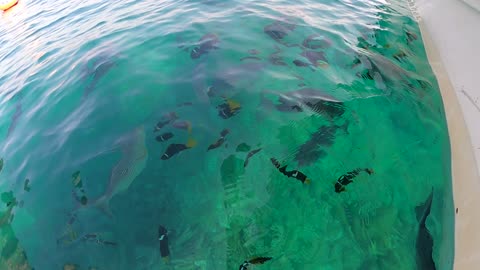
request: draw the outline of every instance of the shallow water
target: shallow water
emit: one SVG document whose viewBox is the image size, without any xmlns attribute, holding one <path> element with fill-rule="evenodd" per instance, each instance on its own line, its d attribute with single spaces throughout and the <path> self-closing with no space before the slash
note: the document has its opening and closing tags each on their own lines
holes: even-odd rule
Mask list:
<svg viewBox="0 0 480 270">
<path fill-rule="evenodd" d="M 431 213 L 425 222 L 434 239 L 433 257 L 438 269 L 452 269 L 453 249 L 453 214 L 451 187 L 449 142 L 443 107 L 436 80 L 428 64 L 417 24 L 405 3 L 377 1 L 231 1 L 208 0 L 174 1 L 121 1 L 108 2 L 90 1 L 22 1 L 0 19 L 0 113 L 1 157 L 5 160 L 0 176 L 1 203 L 0 208 L 0 266 L 4 269 L 60 269 L 69 263 L 85 269 L 236 269 L 246 260 L 262 255 L 274 258 L 255 269 L 416 269 L 415 243 L 418 229 L 416 207 L 424 203 L 433 188 L 434 195 Z M 334 184 L 341 175 L 359 168 L 373 168 L 373 175 L 361 172 L 342 192 L 336 194 Z M 272 158 L 309 176 L 310 185 L 285 176 L 271 163 Z M 158 225 L 168 228 L 170 254 L 168 263 L 159 256 Z M 172 143 L 187 148 L 178 154 L 162 158 Z M 109 193 L 109 208 L 94 207 L 104 192 Z M 219 139 L 224 128 L 229 130 L 219 148 L 207 149 Z M 161 143 L 155 138 L 160 135 L 174 136 Z M 157 122 L 165 121 L 165 126 L 155 132 Z M 247 160 L 248 151 L 262 149 Z M 82 195 L 89 201 L 82 207 Z"/>
</svg>

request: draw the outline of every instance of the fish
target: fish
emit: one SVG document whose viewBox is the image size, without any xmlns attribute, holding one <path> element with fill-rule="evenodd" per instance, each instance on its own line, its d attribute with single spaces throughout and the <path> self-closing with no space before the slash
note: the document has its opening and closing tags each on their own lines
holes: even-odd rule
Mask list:
<svg viewBox="0 0 480 270">
<path fill-rule="evenodd" d="M 203 55 L 208 53 L 213 50 L 218 48 L 219 41 L 218 36 L 212 33 L 209 33 L 200 38 L 199 42 L 198 40 L 199 45 L 192 49 L 191 54 L 191 58 L 193 59 L 197 59 Z"/>
<path fill-rule="evenodd" d="M 177 143 L 169 145 L 164 153 L 161 157 L 162 160 L 167 160 L 171 158 L 179 153 L 183 151 L 194 147 L 195 145 L 196 147 L 196 141 L 190 138 L 189 138 L 186 144 L 177 144 Z"/>
<path fill-rule="evenodd" d="M 303 47 L 311 49 L 325 49 L 331 46 L 332 44 L 332 42 L 328 39 L 318 34 L 314 34 L 309 36 L 302 42 Z"/>
<path fill-rule="evenodd" d="M 419 222 L 418 229 L 415 246 L 416 250 L 416 262 L 418 270 L 436 270 L 435 263 L 433 259 L 433 247 L 434 243 L 433 238 L 431 234 L 426 226 L 426 220 L 430 214 L 433 197 L 433 187 L 431 193 L 423 204 L 416 207 L 416 212 L 417 218 Z"/>
<path fill-rule="evenodd" d="M 252 60 L 261 60 L 261 58 L 254 56 L 246 56 L 248 57 L 244 57 L 240 59 L 240 61 L 249 60 L 249 59 Z"/>
<path fill-rule="evenodd" d="M 258 148 L 258 149 L 253 150 L 248 153 L 246 158 L 244 162 L 244 167 L 246 167 L 248 165 L 249 161 L 249 159 L 257 153 L 262 150 L 262 148 Z"/>
<path fill-rule="evenodd" d="M 97 84 L 113 67 L 117 66 L 116 62 L 113 59 L 105 57 L 99 57 L 99 58 L 95 60 L 93 66 L 93 70 L 91 70 L 89 75 L 93 77 L 86 87 L 83 94 L 83 99 L 87 98 L 95 88 Z"/>
<path fill-rule="evenodd" d="M 323 149 L 319 149 L 319 147 L 328 147 L 333 145 L 338 130 L 342 130 L 343 132 L 348 133 L 348 121 L 342 125 L 322 126 L 315 132 L 311 135 L 310 139 L 300 146 L 295 154 L 295 158 L 298 162 L 299 166 L 305 166 L 311 164 L 317 160 L 327 155 L 327 154 Z"/>
<path fill-rule="evenodd" d="M 407 30 L 405 31 L 407 44 L 411 45 L 410 44 L 410 43 L 418 39 L 418 36 L 414 33 L 411 32 Z"/>
<path fill-rule="evenodd" d="M 30 179 L 27 178 L 24 183 L 24 191 L 29 192 L 31 189 L 30 184 L 29 186 L 30 182 Z"/>
<path fill-rule="evenodd" d="M 22 104 L 19 100 L 16 104 L 15 111 L 12 117 L 12 120 L 7 133 L 7 139 L 12 134 L 15 129 L 17 125 L 18 119 L 22 114 L 23 110 L 22 109 Z"/>
<path fill-rule="evenodd" d="M 332 118 L 341 116 L 345 111 L 344 105 L 340 100 L 330 95 L 321 89 L 307 88 L 303 88 L 285 93 L 280 93 L 268 90 L 266 91 L 278 95 L 280 104 L 274 106 L 277 110 L 285 112 L 303 112 L 303 107 L 307 107 L 316 113 L 328 116 Z"/>
<path fill-rule="evenodd" d="M 160 248 L 160 254 L 166 263 L 167 262 L 169 261 L 170 250 L 169 249 L 169 243 L 168 232 L 166 228 L 164 226 L 160 225 L 159 226 L 158 235 L 159 239 L 158 237 Z"/>
<path fill-rule="evenodd" d="M 247 144 L 246 143 L 242 143 L 238 145 L 236 149 L 236 152 L 246 152 L 250 151 L 251 147 Z"/>
<path fill-rule="evenodd" d="M 0 158 L 0 173 L 3 169 L 4 165 L 4 159 L 2 158 Z"/>
<path fill-rule="evenodd" d="M 230 99 L 226 99 L 225 103 L 222 104 L 218 106 L 217 107 L 219 111 L 218 112 L 219 116 L 225 119 L 227 119 L 237 114 L 241 108 L 241 105 L 237 102 Z"/>
<path fill-rule="evenodd" d="M 294 178 L 298 180 L 304 184 L 310 184 L 311 182 L 311 180 L 303 173 L 297 170 L 288 171 L 286 170 L 287 166 L 287 165 L 282 166 L 277 159 L 273 158 L 270 159 L 272 163 L 278 170 L 280 172 L 286 176 L 290 178 L 290 177 Z"/>
<path fill-rule="evenodd" d="M 207 150 L 208 151 L 212 150 L 221 146 L 225 141 L 225 137 L 229 132 L 229 130 L 228 129 L 224 129 L 220 134 L 220 138 L 214 143 L 209 146 Z"/>
<path fill-rule="evenodd" d="M 259 51 L 255 49 L 249 49 L 248 52 L 250 55 L 256 55 L 260 54 L 260 51 Z"/>
<path fill-rule="evenodd" d="M 107 187 L 101 196 L 89 204 L 97 207 L 108 215 L 113 216 L 109 206 L 110 200 L 117 195 L 126 191 L 132 183 L 145 168 L 148 157 L 148 152 L 145 141 L 145 131 L 142 125 L 136 128 L 120 141 L 122 152 L 122 157 L 112 169 L 109 181 Z"/>
<path fill-rule="evenodd" d="M 246 83 L 248 85 L 252 84 L 260 74 L 262 74 L 263 69 L 268 65 L 264 62 L 252 61 L 247 61 L 240 64 L 230 65 L 222 65 L 214 75 L 214 79 L 223 83 L 224 84 L 229 85 L 236 88 L 242 88 L 242 83 Z"/>
<path fill-rule="evenodd" d="M 168 124 L 172 123 L 174 121 L 179 118 L 175 112 L 170 112 L 164 114 L 159 122 L 158 121 L 154 128 L 154 132 L 158 131 Z"/>
<path fill-rule="evenodd" d="M 163 142 L 168 140 L 174 137 L 173 133 L 169 132 L 162 134 L 156 137 L 156 140 L 160 142 Z"/>
<path fill-rule="evenodd" d="M 304 50 L 301 55 L 307 59 L 308 59 L 311 64 L 316 67 L 323 66 L 327 66 L 328 64 L 328 62 L 324 53 L 322 52 L 313 51 L 309 50 Z"/>
<path fill-rule="evenodd" d="M 346 190 L 345 187 L 349 184 L 353 182 L 353 178 L 355 178 L 360 172 L 364 171 L 370 175 L 374 173 L 373 169 L 368 168 L 362 169 L 364 168 L 358 168 L 343 175 L 338 178 L 334 185 L 336 193 L 340 193 Z"/>
<path fill-rule="evenodd" d="M 409 56 L 404 52 L 402 51 L 398 51 L 398 52 L 392 55 L 394 59 L 395 59 L 400 62 L 405 58 Z"/>
<path fill-rule="evenodd" d="M 398 66 L 391 61 L 387 58 L 377 53 L 372 52 L 360 49 L 361 55 L 357 56 L 363 66 L 368 70 L 368 76 L 370 77 L 380 84 L 379 88 L 380 88 L 390 94 L 391 90 L 387 89 L 387 85 L 388 85 L 390 89 L 397 89 L 397 85 L 401 90 L 406 84 L 407 86 L 411 85 L 410 80 L 416 80 L 424 88 L 430 84 L 426 79 L 418 75 L 404 69 Z M 409 87 L 410 90 L 415 91 L 414 87 Z M 382 80 L 386 83 L 385 85 L 381 85 Z"/>
<path fill-rule="evenodd" d="M 179 129 L 182 129 L 187 130 L 190 135 L 192 129 L 191 124 L 190 122 L 185 120 L 180 121 L 176 120 L 178 121 L 173 122 L 172 127 Z"/>
<path fill-rule="evenodd" d="M 243 262 L 241 266 L 240 264 L 239 270 L 248 270 L 248 266 L 250 266 L 250 264 L 256 264 L 254 265 L 263 264 L 268 261 L 272 259 L 272 257 L 257 257 L 252 259 L 244 261 L 244 264 Z"/>
<path fill-rule="evenodd" d="M 297 59 L 293 61 L 293 65 L 294 64 L 299 67 L 308 67 L 312 66 L 310 64 L 298 59 Z"/>
<path fill-rule="evenodd" d="M 278 21 L 275 22 L 264 27 L 264 33 L 277 42 L 285 46 L 290 47 L 294 47 L 299 45 L 294 44 L 290 44 L 286 43 L 283 39 L 291 32 L 295 29 L 295 25 L 289 23 Z"/>
<path fill-rule="evenodd" d="M 268 261 L 272 259 L 272 257 L 255 257 L 257 258 L 250 259 L 248 262 L 252 264 L 263 264 Z"/>
</svg>

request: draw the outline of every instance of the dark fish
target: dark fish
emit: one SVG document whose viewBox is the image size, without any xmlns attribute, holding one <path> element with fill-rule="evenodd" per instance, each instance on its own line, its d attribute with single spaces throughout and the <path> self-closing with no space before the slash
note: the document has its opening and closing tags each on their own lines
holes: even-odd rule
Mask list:
<svg viewBox="0 0 480 270">
<path fill-rule="evenodd" d="M 94 89 L 96 85 L 100 80 L 102 78 L 114 67 L 116 66 L 116 63 L 111 59 L 101 59 L 96 61 L 98 62 L 93 65 L 95 65 L 93 73 L 93 77 L 89 84 L 86 87 L 84 91 L 83 98 L 86 98 Z"/>
<path fill-rule="evenodd" d="M 238 145 L 236 149 L 236 152 L 248 152 L 251 148 L 248 144 L 244 143 L 242 143 Z"/>
<path fill-rule="evenodd" d="M 16 107 L 13 117 L 12 115 L 12 120 L 7 133 L 7 138 L 12 134 L 16 127 L 18 120 L 22 113 L 22 105 L 20 101 L 18 101 L 16 105 Z"/>
<path fill-rule="evenodd" d="M 184 150 L 188 149 L 188 147 L 184 144 L 170 144 L 165 152 L 162 156 L 161 159 L 163 160 L 167 160 Z"/>
<path fill-rule="evenodd" d="M 368 71 L 368 76 L 375 80 L 375 82 L 385 84 L 378 87 L 390 94 L 391 89 L 404 89 L 406 84 L 408 86 L 413 79 L 420 83 L 422 82 L 427 85 L 429 84 L 425 78 L 417 74 L 404 69 L 401 67 L 394 64 L 391 60 L 380 54 L 368 51 L 361 50 L 362 55 L 357 55 L 362 64 Z M 415 92 L 419 90 L 409 86 L 408 89 Z"/>
<path fill-rule="evenodd" d="M 161 157 L 162 160 L 167 160 L 174 156 L 175 155 L 183 151 L 191 148 L 195 146 L 196 145 L 196 141 L 192 139 L 189 139 L 187 143 L 188 144 L 170 144 L 163 155 Z"/>
<path fill-rule="evenodd" d="M 301 83 L 297 85 L 300 87 L 303 87 L 307 85 L 305 83 Z"/>
<path fill-rule="evenodd" d="M 196 59 L 200 57 L 204 54 L 206 54 L 215 49 L 218 49 L 219 40 L 217 36 L 218 35 L 212 34 L 214 33 L 210 33 L 205 35 L 199 40 L 199 45 L 192 50 L 191 53 L 191 57 L 192 59 Z"/>
<path fill-rule="evenodd" d="M 283 166 L 274 158 L 271 158 L 271 161 L 274 166 L 283 174 L 288 177 L 292 177 L 300 181 L 305 184 L 310 184 L 311 181 L 306 175 L 299 171 L 298 170 L 286 171 L 287 165 Z"/>
<path fill-rule="evenodd" d="M 170 254 L 169 245 L 168 232 L 166 228 L 161 225 L 159 227 L 158 233 L 160 249 L 160 254 L 163 259 L 164 257 L 164 260 L 168 260 Z"/>
<path fill-rule="evenodd" d="M 248 165 L 249 161 L 250 158 L 257 153 L 263 149 L 261 148 L 253 150 L 248 153 L 244 163 L 244 167 L 246 167 Z"/>
<path fill-rule="evenodd" d="M 281 66 L 287 66 L 287 63 L 284 61 L 282 56 L 278 55 L 278 53 L 274 53 L 269 56 L 269 62 L 274 65 Z"/>
<path fill-rule="evenodd" d="M 301 55 L 307 59 L 309 60 L 309 61 L 313 66 L 317 67 L 321 65 L 326 65 L 328 62 L 323 52 L 318 52 L 316 51 L 304 50 Z"/>
<path fill-rule="evenodd" d="M 433 189 L 425 202 L 421 205 L 416 207 L 417 218 L 419 222 L 418 231 L 416 239 L 416 261 L 418 270 L 437 270 L 432 255 L 434 242 L 431 234 L 426 226 L 426 220 L 429 215 L 431 211 L 431 207 L 433 198 Z"/>
<path fill-rule="evenodd" d="M 221 134 L 220 132 L 221 137 L 224 137 L 229 134 L 229 130 L 227 129 L 223 129 L 225 130 L 222 130 Z"/>
<path fill-rule="evenodd" d="M 190 121 L 183 120 L 181 121 L 177 121 L 173 122 L 172 126 L 175 128 L 179 129 L 183 129 L 188 131 L 190 133 L 192 128 L 191 125 Z"/>
<path fill-rule="evenodd" d="M 393 58 L 400 62 L 405 58 L 407 57 L 407 54 L 405 52 L 401 51 L 398 52 L 393 55 Z"/>
<path fill-rule="evenodd" d="M 248 52 L 249 54 L 254 55 L 258 55 L 260 52 L 258 50 L 254 49 L 249 49 Z"/>
<path fill-rule="evenodd" d="M 310 139 L 300 146 L 294 158 L 298 161 L 299 166 L 305 166 L 311 164 L 320 158 L 324 157 L 327 153 L 318 147 L 328 147 L 333 145 L 337 131 L 340 129 L 347 133 L 348 123 L 343 124 L 345 125 L 340 126 L 336 125 L 330 126 L 324 126 L 320 127 L 317 131 L 312 134 Z"/>
<path fill-rule="evenodd" d="M 415 40 L 419 39 L 418 38 L 418 36 L 414 33 L 408 32 L 410 31 L 405 31 L 405 33 L 407 37 L 407 44 L 409 44 Z"/>
<path fill-rule="evenodd" d="M 263 264 L 268 261 L 272 259 L 271 257 L 257 257 L 252 259 L 251 259 L 247 261 L 243 261 L 245 262 L 241 264 L 243 265 L 240 265 L 239 270 L 248 270 L 248 266 L 250 266 L 250 264 L 259 265 L 259 264 Z"/>
<path fill-rule="evenodd" d="M 295 26 L 291 24 L 283 22 L 277 21 L 273 23 L 264 27 L 264 32 L 270 37 L 277 42 L 288 47 L 289 47 L 299 46 L 295 44 L 292 45 L 285 43 L 283 39 L 291 32 L 295 29 Z"/>
<path fill-rule="evenodd" d="M 342 116 L 345 110 L 343 103 L 334 97 L 328 94 L 324 91 L 320 89 L 307 88 L 303 88 L 298 90 L 292 91 L 285 94 L 279 94 L 275 91 L 274 93 L 280 96 L 279 99 L 280 104 L 275 105 L 275 108 L 280 111 L 289 112 L 302 112 L 304 106 L 319 114 L 323 114 L 332 118 Z"/>
<path fill-rule="evenodd" d="M 240 88 L 245 87 L 245 84 L 249 85 L 253 83 L 260 74 L 262 74 L 263 69 L 267 66 L 267 63 L 255 61 L 247 61 L 240 64 L 232 65 L 225 65 L 221 66 L 215 74 L 215 80 L 232 86 L 236 88 Z"/>
<path fill-rule="evenodd" d="M 240 61 L 249 60 L 249 59 L 252 60 L 261 60 L 261 58 L 254 56 L 246 56 L 248 57 L 244 57 L 240 59 Z"/>
<path fill-rule="evenodd" d="M 229 132 L 229 130 L 228 129 L 224 129 L 221 133 L 221 137 L 214 143 L 209 146 L 207 150 L 207 151 L 215 149 L 221 146 L 225 141 L 225 137 Z"/>
<path fill-rule="evenodd" d="M 305 62 L 301 60 L 300 60 L 297 59 L 293 61 L 294 64 L 299 67 L 310 67 L 310 64 Z"/>
<path fill-rule="evenodd" d="M 164 114 L 161 119 L 156 125 L 153 132 L 158 131 L 168 124 L 169 124 L 179 118 L 175 112 L 170 112 L 165 114 Z"/>
<path fill-rule="evenodd" d="M 319 114 L 327 116 L 330 118 L 340 117 L 344 114 L 345 110 L 344 104 L 340 102 L 336 102 L 324 101 L 321 100 L 315 103 L 310 102 L 306 102 L 305 105 L 311 109 L 313 111 Z"/>
<path fill-rule="evenodd" d="M 241 108 L 240 104 L 237 102 L 230 99 L 227 99 L 226 102 L 218 106 L 217 107 L 219 111 L 219 116 L 225 119 L 227 119 L 237 114 Z"/>
<path fill-rule="evenodd" d="M 358 168 L 339 177 L 336 182 L 335 185 L 335 192 L 338 193 L 345 191 L 345 187 L 349 184 L 353 182 L 353 178 L 355 178 L 360 172 L 364 171 L 370 175 L 373 174 L 373 170 L 368 168 L 363 169 L 359 168 Z"/>
<path fill-rule="evenodd" d="M 323 37 L 323 36 L 316 34 L 314 34 L 309 36 L 303 41 L 302 45 L 306 48 L 313 49 L 324 49 L 330 47 L 332 43 L 331 42 L 331 41 L 326 38 Z"/>
<path fill-rule="evenodd" d="M 4 163 L 4 159 L 2 158 L 0 158 L 0 173 L 3 169 Z"/>
<path fill-rule="evenodd" d="M 31 189 L 29 185 L 30 181 L 28 178 L 27 178 L 24 183 L 24 191 L 29 192 Z"/>
<path fill-rule="evenodd" d="M 160 142 L 163 142 L 168 140 L 174 137 L 174 134 L 170 132 L 166 132 L 168 133 L 165 133 L 156 137 L 156 140 Z"/>
<path fill-rule="evenodd" d="M 272 257 L 257 257 L 255 258 L 254 258 L 248 261 L 249 263 L 254 264 L 263 264 L 268 261 L 272 259 Z"/>
</svg>

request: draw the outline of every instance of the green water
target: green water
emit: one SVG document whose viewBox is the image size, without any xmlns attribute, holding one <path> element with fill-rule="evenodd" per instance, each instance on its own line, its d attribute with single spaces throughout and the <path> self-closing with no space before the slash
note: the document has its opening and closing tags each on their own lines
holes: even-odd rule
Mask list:
<svg viewBox="0 0 480 270">
<path fill-rule="evenodd" d="M 433 191 L 433 203 L 425 224 L 433 237 L 433 257 L 437 269 L 453 269 L 453 211 L 448 133 L 438 85 L 426 57 L 418 26 L 404 1 L 214 1 L 120 1 L 116 2 L 31 0 L 3 14 L 0 23 L 0 114 L 0 153 L 5 163 L 0 174 L 0 269 L 63 269 L 70 264 L 82 269 L 237 269 L 244 261 L 262 255 L 273 259 L 248 269 L 424 269 L 416 266 L 416 241 L 419 224 L 415 213 Z M 117 173 L 124 175 L 110 201 L 111 216 L 94 205 Z M 338 194 L 333 186 L 339 177 L 358 168 L 373 168 L 373 175 L 362 172 Z M 310 185 L 284 175 L 271 163 L 271 157 L 308 176 Z M 191 57 L 201 38 L 212 32 L 219 41 L 198 58 Z M 168 229 L 170 255 L 168 263 L 160 257 L 158 225 Z M 171 144 L 186 144 L 190 147 L 166 160 L 160 159 Z M 224 120 L 221 106 L 227 101 L 240 107 L 234 115 Z M 172 111 L 178 118 L 154 133 L 155 125 Z M 316 65 L 306 58 L 306 51 L 324 53 Z M 229 129 L 221 147 L 206 151 L 218 140 L 223 129 Z M 161 143 L 155 137 L 170 132 L 174 137 Z M 315 34 L 317 49 L 303 41 Z M 192 131 L 174 127 L 188 120 Z M 262 149 L 248 159 L 248 166 L 244 165 L 250 150 Z M 269 25 L 278 31 L 268 36 Z M 320 109 L 311 105 L 320 100 Z"/>
</svg>

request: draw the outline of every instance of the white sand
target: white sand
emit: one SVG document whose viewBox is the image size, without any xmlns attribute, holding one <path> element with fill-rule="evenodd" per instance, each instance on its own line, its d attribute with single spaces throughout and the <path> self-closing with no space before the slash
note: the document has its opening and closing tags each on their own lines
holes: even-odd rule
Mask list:
<svg viewBox="0 0 480 270">
<path fill-rule="evenodd" d="M 480 102 L 476 105 L 476 99 L 480 97 L 480 68 L 480 12 L 473 8 L 480 4 L 480 0 L 465 0 L 469 5 L 459 0 L 416 0 L 415 5 L 420 21 L 420 26 L 429 60 L 439 82 L 446 112 L 449 131 L 452 155 L 452 179 L 455 207 L 459 209 L 455 221 L 455 255 L 454 270 L 467 270 L 480 269 L 480 214 L 478 210 L 480 206 Z"/>
</svg>

